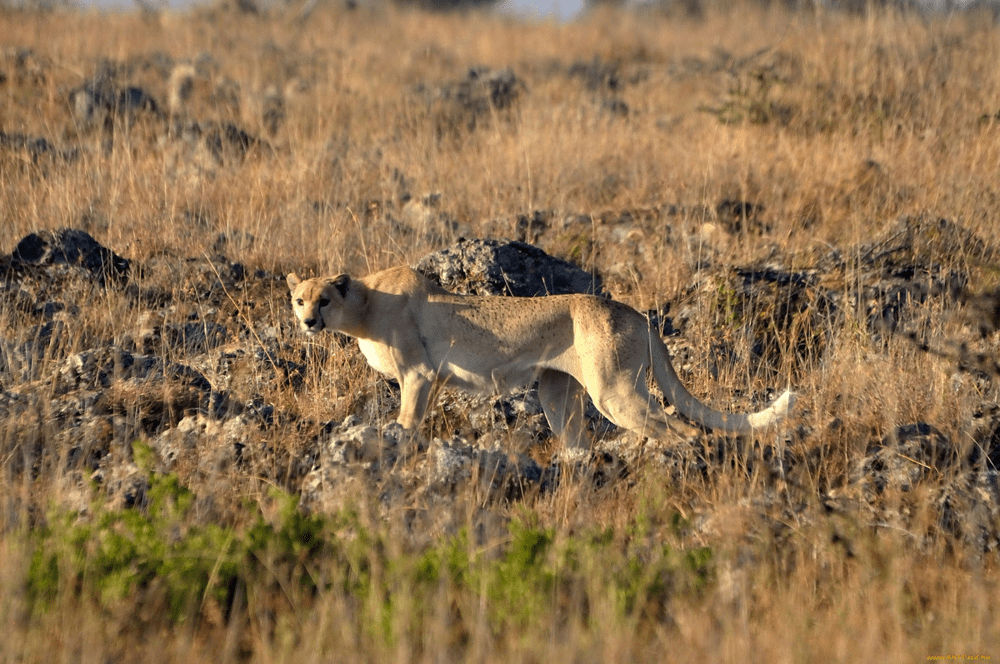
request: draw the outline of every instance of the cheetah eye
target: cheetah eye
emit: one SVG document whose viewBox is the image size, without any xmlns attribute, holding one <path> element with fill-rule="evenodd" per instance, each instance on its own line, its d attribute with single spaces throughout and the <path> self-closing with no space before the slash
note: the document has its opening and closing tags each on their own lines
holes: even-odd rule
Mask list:
<svg viewBox="0 0 1000 664">
<path fill-rule="evenodd" d="M 331 301 L 327 298 L 321 298 L 319 302 L 320 307 L 323 308 L 327 307 Z"/>
<path fill-rule="evenodd" d="M 304 305 L 304 302 L 302 298 L 298 298 L 296 301 L 297 306 L 301 306 L 300 307 Z"/>
</svg>

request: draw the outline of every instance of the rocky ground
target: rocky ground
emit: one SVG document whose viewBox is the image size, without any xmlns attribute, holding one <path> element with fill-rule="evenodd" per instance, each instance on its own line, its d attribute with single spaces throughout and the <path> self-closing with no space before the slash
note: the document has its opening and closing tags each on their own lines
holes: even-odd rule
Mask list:
<svg viewBox="0 0 1000 664">
<path fill-rule="evenodd" d="M 816 144 L 826 133 L 848 143 L 895 113 L 898 132 L 931 124 L 918 101 L 938 94 L 905 52 L 886 48 L 872 54 L 880 77 L 900 69 L 899 94 L 881 96 L 884 81 L 818 85 L 809 78 L 809 57 L 781 47 L 734 54 L 715 47 L 678 56 L 670 49 L 622 48 L 625 55 L 559 61 L 538 55 L 509 66 L 460 66 L 428 45 L 407 71 L 332 77 L 355 61 L 340 53 L 295 46 L 261 45 L 259 81 L 241 68 L 243 57 L 157 51 L 66 66 L 38 48 L 9 48 L 0 55 L 0 85 L 11 91 L 0 132 L 0 170 L 24 188 L 10 209 L 48 209 L 50 192 L 83 185 L 88 165 L 136 160 L 135 225 L 151 246 L 102 246 L 91 235 L 109 230 L 110 195 L 93 195 L 85 213 L 70 199 L 69 228 L 4 238 L 0 275 L 0 468 L 7 487 L 52 480 L 62 507 L 84 513 L 98 500 L 122 509 L 142 506 L 150 478 L 133 461 L 133 441 L 149 443 L 161 472 L 175 473 L 200 496 L 205 520 L 217 517 L 247 486 L 263 482 L 288 490 L 309 510 L 335 512 L 360 492 L 378 495 L 381 509 L 412 511 L 415 531 L 428 537 L 464 518 L 445 508 L 471 488 L 485 512 L 555 490 L 571 476 L 600 487 L 630 485 L 639 467 L 654 467 L 675 485 L 713 486 L 723 469 L 737 467 L 764 488 L 751 494 L 763 513 L 805 519 L 833 513 L 914 533 L 943 532 L 977 552 L 995 552 L 1000 544 L 1000 413 L 996 393 L 1000 292 L 979 289 L 973 274 L 995 270 L 999 247 L 953 218 L 899 211 L 929 208 L 906 181 L 872 158 L 833 184 L 820 180 L 782 216 L 765 208 L 795 197 L 799 185 L 779 166 L 737 178 L 719 165 L 720 190 L 742 194 L 624 209 L 621 199 L 649 200 L 640 190 L 677 177 L 672 165 L 630 183 L 622 156 L 653 130 L 669 145 L 676 128 L 747 126 Z M 950 366 L 947 389 L 974 395 L 947 424 L 907 413 L 901 421 L 877 422 L 842 405 L 834 416 L 807 395 L 781 434 L 750 441 L 703 433 L 691 441 L 639 441 L 588 411 L 596 443 L 589 459 L 565 459 L 531 390 L 489 397 L 444 392 L 416 448 L 393 422 L 399 387 L 367 372 L 353 342 L 332 335 L 310 344 L 294 330 L 283 275 L 270 272 L 242 218 L 225 231 L 226 205 L 252 181 L 257 189 L 306 190 L 310 170 L 322 170 L 308 196 L 266 213 L 301 229 L 350 224 L 375 228 L 392 243 L 447 247 L 415 261 L 415 267 L 454 292 L 502 296 L 586 292 L 604 296 L 650 277 L 662 256 L 686 256 L 684 288 L 646 312 L 666 339 L 676 367 L 693 392 L 721 408 L 757 409 L 786 387 L 819 386 L 834 348 L 859 337 L 871 343 L 873 364 L 899 349 Z M 519 192 L 487 203 L 442 203 L 439 193 L 419 194 L 422 183 L 442 184 L 450 171 L 420 173 L 403 145 L 417 144 L 458 164 L 479 163 L 465 154 L 520 132 L 542 152 L 553 147 L 531 133 L 553 130 L 536 116 L 576 118 L 581 134 L 606 136 L 609 157 L 581 167 L 565 188 L 594 193 L 587 209 L 525 209 L 499 221 L 483 221 L 478 211 L 520 200 L 520 179 L 490 184 Z M 857 244 L 815 242 L 808 251 L 788 249 L 773 232 L 776 224 L 799 236 L 858 210 L 883 231 Z M 957 78 L 958 39 L 917 48 L 916 63 L 938 63 L 940 79 Z M 690 84 L 717 101 L 696 108 L 644 105 L 650 95 Z M 12 496 L 0 530 L 27 515 L 40 518 L 47 506 L 26 489 Z M 751 264 L 732 264 L 732 247 L 751 238 L 765 248 Z M 211 252 L 185 252 L 182 234 L 209 236 Z M 353 88 L 381 77 L 399 83 L 373 85 L 384 96 L 365 98 Z M 968 206 L 971 218 L 992 214 L 985 193 Z M 352 178 L 367 181 L 325 199 L 327 187 Z M 206 183 L 227 179 L 232 187 L 210 202 Z M 963 119 L 989 137 L 994 115 Z M 846 385 L 835 401 L 870 407 Z M 183 228 L 175 238 L 155 238 L 157 223 Z M 282 181 L 268 179 L 291 165 L 307 173 Z M 168 190 L 168 203 L 144 198 L 147 189 Z M 342 114 L 327 127 L 316 108 Z M 782 180 L 769 200 L 762 181 Z M 351 9 L 335 21 L 362 21 Z M 678 178 L 675 191 L 696 189 Z M 310 98 L 323 83 L 328 97 Z"/>
<path fill-rule="evenodd" d="M 445 392 L 431 417 L 439 423 L 413 448 L 393 420 L 399 386 L 375 377 L 357 393 L 337 396 L 348 417 L 315 422 L 293 407 L 294 395 L 328 386 L 333 379 L 309 377 L 323 367 L 316 356 L 340 352 L 359 358 L 355 344 L 332 334 L 311 346 L 295 333 L 282 276 L 228 260 L 227 247 L 253 237 L 219 235 L 214 256 L 165 256 L 139 262 L 120 255 L 79 229 L 28 234 L 0 262 L 0 308 L 6 320 L 0 344 L 0 436 L 6 476 L 13 486 L 38 476 L 58 476 L 63 506 L 85 513 L 95 498 L 125 509 L 142 505 L 149 478 L 133 463 L 131 442 L 145 440 L 155 452 L 159 471 L 177 473 L 192 487 L 262 478 L 299 495 L 305 509 L 327 511 L 346 505 L 355 491 L 376 492 L 384 510 L 411 505 L 446 507 L 452 498 L 474 486 L 485 509 L 552 490 L 570 474 L 600 486 L 627 483 L 636 464 L 661 465 L 675 482 L 712 482 L 721 468 L 737 464 L 770 487 L 755 497 L 768 512 L 791 512 L 804 519 L 823 511 L 848 514 L 875 524 L 911 529 L 916 514 L 931 506 L 933 527 L 984 553 L 1000 547 L 1000 408 L 988 398 L 975 405 L 962 440 L 951 438 L 928 420 L 898 424 L 885 434 L 871 433 L 866 453 L 838 473 L 820 474 L 821 486 L 807 480 L 822 462 L 816 427 L 834 432 L 845 424 L 838 419 L 794 417 L 781 435 L 753 442 L 702 434 L 692 441 L 640 441 L 619 432 L 590 408 L 591 426 L 598 440 L 590 459 L 562 459 L 531 389 L 489 398 Z M 690 376 L 691 340 L 714 317 L 724 314 L 755 366 L 791 365 L 796 380 L 821 363 L 833 330 L 854 311 L 880 339 L 907 339 L 922 353 L 954 360 L 954 380 L 981 383 L 985 395 L 1000 372 L 990 348 L 1000 316 L 995 295 L 970 295 L 967 273 L 934 263 L 929 257 L 961 252 L 986 258 L 996 255 L 993 245 L 945 219 L 904 218 L 880 239 L 858 247 L 831 248 L 811 265 L 787 269 L 779 253 L 767 264 L 731 267 L 703 264 L 683 297 L 649 313 L 663 332 L 681 376 Z M 420 260 L 416 267 L 456 292 L 528 295 L 564 292 L 602 292 L 601 278 L 519 241 L 465 240 Z M 111 300 L 139 315 L 102 337 L 78 322 Z M 929 316 L 967 316 L 963 340 L 927 338 Z M 457 517 L 445 509 L 424 509 L 420 529 L 427 536 Z M 780 374 L 768 374 L 768 390 L 738 398 L 746 407 L 759 407 L 784 386 Z M 643 221 L 628 216 L 602 226 L 609 235 L 643 229 Z M 711 354 L 720 364 L 737 354 L 736 345 L 720 342 Z M 222 509 L 204 491 L 206 516 Z"/>
<path fill-rule="evenodd" d="M 1000 158 L 1000 37 L 985 13 L 914 14 L 894 5 L 841 13 L 825 3 L 597 3 L 572 23 L 536 22 L 481 12 L 434 12 L 396 2 L 216 2 L 180 12 L 152 6 L 121 12 L 0 1 L 0 431 L 0 661 L 185 661 L 707 661 L 922 660 L 929 657 L 983 657 L 997 651 L 1000 542 L 1000 202 L 995 175 Z M 718 410 L 756 411 L 791 387 L 797 406 L 783 426 L 753 437 L 727 437 L 691 426 L 689 439 L 643 440 L 587 410 L 593 449 L 573 456 L 553 437 L 532 386 L 502 396 L 443 391 L 415 438 L 396 426 L 399 386 L 374 372 L 347 336 L 300 334 L 290 308 L 285 275 L 363 274 L 407 263 L 455 293 L 534 297 L 576 291 L 626 302 L 651 318 L 689 391 Z"/>
</svg>

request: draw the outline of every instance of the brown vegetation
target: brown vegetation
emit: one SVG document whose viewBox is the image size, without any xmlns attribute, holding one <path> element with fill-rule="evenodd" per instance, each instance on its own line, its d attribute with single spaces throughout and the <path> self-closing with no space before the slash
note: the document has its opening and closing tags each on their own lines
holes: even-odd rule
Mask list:
<svg viewBox="0 0 1000 664">
<path fill-rule="evenodd" d="M 1000 215 L 1000 34 L 980 17 L 798 12 L 740 4 L 695 18 L 600 8 L 574 24 L 526 24 L 484 13 L 445 15 L 410 9 L 320 6 L 307 17 L 241 13 L 222 4 L 181 14 L 0 11 L 0 254 L 0 658 L 12 661 L 307 661 L 462 660 L 907 661 L 942 655 L 999 657 L 1000 443 L 997 220 Z M 554 445 L 529 411 L 482 437 L 481 411 L 447 394 L 424 431 L 431 448 L 384 463 L 381 429 L 393 419 L 394 388 L 371 372 L 353 344 L 331 336 L 312 346 L 295 333 L 282 275 L 370 271 L 415 261 L 464 237 L 519 238 L 600 275 L 611 296 L 661 317 L 680 376 L 696 395 L 717 407 L 749 410 L 790 384 L 800 393 L 796 414 L 787 428 L 757 440 L 639 441 L 605 430 L 586 473 L 550 465 Z M 15 249 L 26 235 L 67 227 L 81 229 L 130 263 L 127 270 L 32 263 L 48 235 Z M 197 599 L 179 603 L 176 558 L 149 572 L 137 532 L 169 523 L 149 538 L 215 556 Z M 459 441 L 511 461 L 514 479 L 497 488 L 484 461 L 463 480 L 427 488 L 428 457 Z M 350 416 L 380 432 L 360 442 L 332 476 L 325 441 Z M 124 532 L 125 567 L 100 567 L 110 540 Z M 276 489 L 304 502 L 289 513 Z M 534 463 L 541 475 L 520 481 L 516 472 Z M 216 596 L 214 578 L 235 579 Z"/>
</svg>

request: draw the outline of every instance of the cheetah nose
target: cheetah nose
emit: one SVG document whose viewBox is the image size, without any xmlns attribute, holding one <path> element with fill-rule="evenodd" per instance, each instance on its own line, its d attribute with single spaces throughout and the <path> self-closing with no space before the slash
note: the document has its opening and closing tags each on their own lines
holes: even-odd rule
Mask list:
<svg viewBox="0 0 1000 664">
<path fill-rule="evenodd" d="M 315 326 L 317 321 L 313 318 L 308 318 L 310 319 L 305 319 L 303 322 L 304 326 L 308 328 L 311 328 Z"/>
</svg>

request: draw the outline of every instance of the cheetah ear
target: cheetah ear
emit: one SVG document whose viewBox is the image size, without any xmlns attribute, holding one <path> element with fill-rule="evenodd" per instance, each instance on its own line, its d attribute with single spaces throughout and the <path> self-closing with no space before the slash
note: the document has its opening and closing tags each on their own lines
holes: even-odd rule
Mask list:
<svg viewBox="0 0 1000 664">
<path fill-rule="evenodd" d="M 300 277 L 294 272 L 287 274 L 286 281 L 290 290 L 290 291 L 294 291 L 296 287 L 301 281 Z"/>
<path fill-rule="evenodd" d="M 339 291 L 342 298 L 346 297 L 347 291 L 350 285 L 350 277 L 346 274 L 342 274 L 328 282 L 332 285 Z"/>
</svg>

